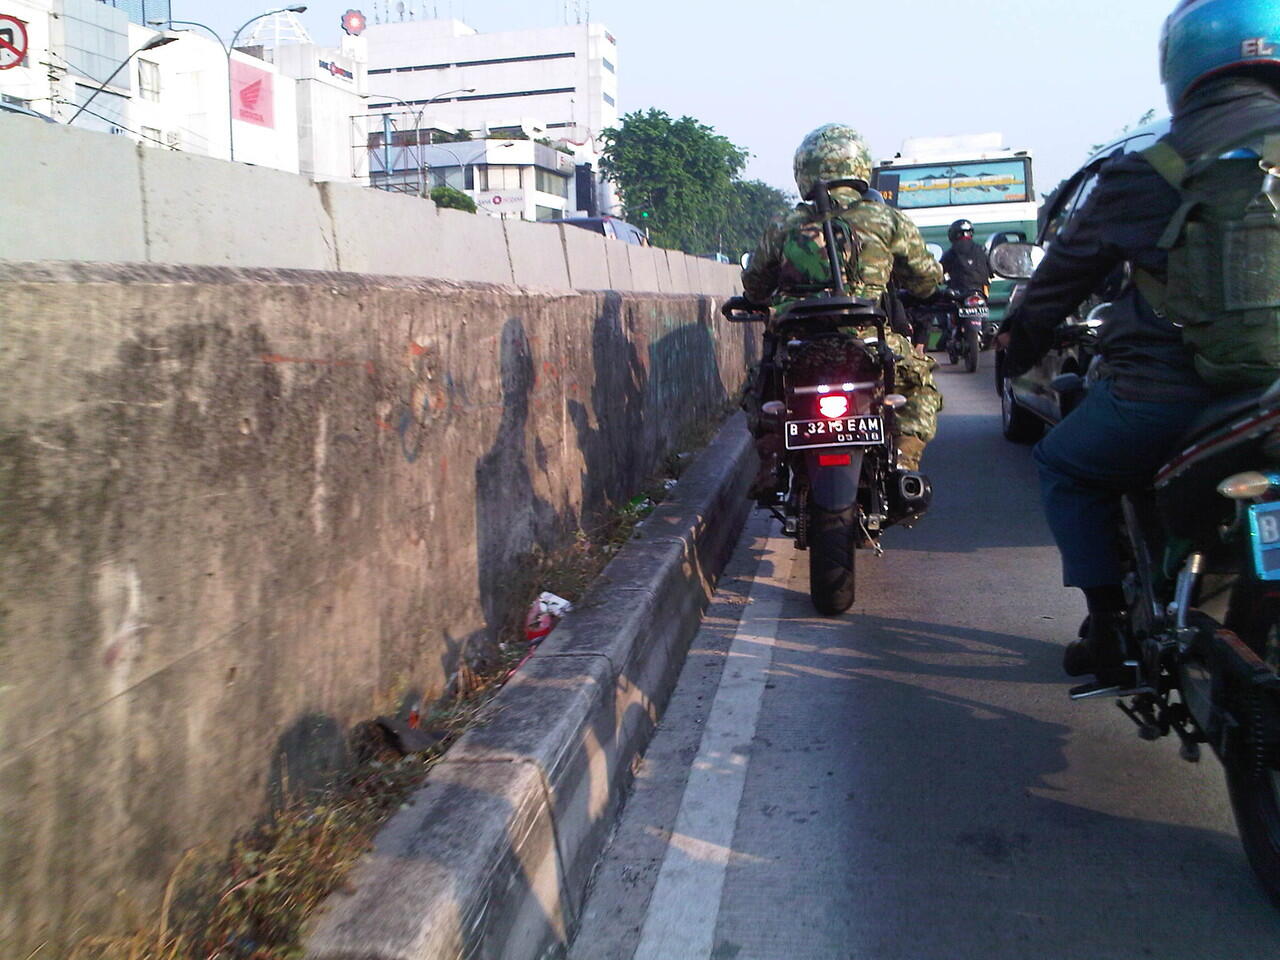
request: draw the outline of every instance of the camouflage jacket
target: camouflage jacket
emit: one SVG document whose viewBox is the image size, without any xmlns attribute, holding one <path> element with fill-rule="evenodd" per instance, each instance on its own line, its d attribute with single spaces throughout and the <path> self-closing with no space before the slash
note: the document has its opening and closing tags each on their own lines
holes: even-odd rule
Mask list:
<svg viewBox="0 0 1280 960">
<path fill-rule="evenodd" d="M 882 203 L 865 200 L 851 190 L 836 189 L 831 198 L 842 210 L 836 215 L 849 225 L 862 247 L 857 257 L 856 276 L 845 277 L 849 295 L 869 299 L 879 299 L 886 291 L 892 273 L 914 296 L 925 297 L 933 293 L 942 281 L 942 269 L 927 249 L 917 227 L 898 210 Z M 742 275 L 745 296 L 754 303 L 769 304 L 776 297 L 788 297 L 788 291 L 780 288 L 785 242 L 799 229 L 820 219 L 812 206 L 802 203 L 791 213 L 774 221 L 766 230 Z"/>
</svg>

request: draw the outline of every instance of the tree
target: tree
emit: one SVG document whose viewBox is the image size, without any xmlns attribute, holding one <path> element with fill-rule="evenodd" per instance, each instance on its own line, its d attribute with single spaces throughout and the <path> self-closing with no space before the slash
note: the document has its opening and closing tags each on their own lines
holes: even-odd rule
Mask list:
<svg viewBox="0 0 1280 960">
<path fill-rule="evenodd" d="M 1140 128 L 1152 122 L 1156 116 L 1156 112 L 1155 108 L 1150 108 L 1141 115 L 1134 124 L 1127 124 L 1121 129 L 1120 134 L 1123 135 L 1128 133 L 1133 129 Z M 1107 144 L 1103 143 L 1092 144 L 1090 149 L 1090 153 L 1096 153 Z"/>
<path fill-rule="evenodd" d="M 430 197 L 437 207 L 456 209 L 475 214 L 477 209 L 475 201 L 465 193 L 447 185 L 439 185 L 430 190 Z"/>
<path fill-rule="evenodd" d="M 720 245 L 716 248 L 728 254 L 734 260 L 743 253 L 753 250 L 770 221 L 789 210 L 793 203 L 793 197 L 759 180 L 742 181 L 737 179 L 732 186 L 732 198 Z"/>
<path fill-rule="evenodd" d="M 617 185 L 628 221 L 649 229 L 652 241 L 657 245 L 699 254 L 717 249 L 736 203 L 734 182 L 749 154 L 709 127 L 687 116 L 674 120 L 665 112 L 652 108 L 645 112 L 638 111 L 623 116 L 621 126 L 603 131 L 605 145 L 600 166 L 603 174 Z"/>
</svg>

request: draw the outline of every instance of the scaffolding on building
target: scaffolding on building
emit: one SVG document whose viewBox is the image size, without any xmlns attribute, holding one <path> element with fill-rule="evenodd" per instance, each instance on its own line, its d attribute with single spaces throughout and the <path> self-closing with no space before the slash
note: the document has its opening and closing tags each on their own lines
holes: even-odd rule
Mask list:
<svg viewBox="0 0 1280 960">
<path fill-rule="evenodd" d="M 405 110 L 353 115 L 351 122 L 352 176 L 378 189 L 426 197 L 432 187 L 444 184 L 465 190 L 468 164 L 459 160 L 456 172 L 451 168 L 433 174 L 427 159 L 427 147 L 447 148 L 461 142 L 457 134 L 434 127 L 422 127 L 422 113 Z"/>
<path fill-rule="evenodd" d="M 239 46 L 273 49 L 277 46 L 295 44 L 313 44 L 311 36 L 296 14 L 289 11 L 281 11 L 262 18 L 255 23 L 250 31 L 238 42 Z"/>
</svg>

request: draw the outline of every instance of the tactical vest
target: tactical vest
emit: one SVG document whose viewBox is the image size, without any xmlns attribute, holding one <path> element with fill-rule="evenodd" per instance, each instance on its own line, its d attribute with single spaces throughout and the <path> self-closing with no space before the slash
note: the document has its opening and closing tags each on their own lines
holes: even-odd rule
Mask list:
<svg viewBox="0 0 1280 960">
<path fill-rule="evenodd" d="M 1193 352 L 1196 370 L 1208 384 L 1228 392 L 1267 386 L 1280 377 L 1280 133 L 1254 133 L 1249 142 L 1263 145 L 1259 156 L 1238 157 L 1224 156 L 1227 151 L 1246 142 L 1244 138 L 1191 163 L 1163 140 L 1140 154 L 1181 194 L 1182 202 L 1157 245 L 1169 254 L 1167 282 L 1141 270 L 1135 271 L 1135 283 L 1154 309 L 1183 329 L 1183 339 Z"/>
<path fill-rule="evenodd" d="M 791 228 L 783 238 L 778 285 L 779 294 L 787 298 L 802 299 L 828 292 L 832 285 L 831 268 L 822 220 L 818 220 Z M 845 284 L 851 288 L 859 279 L 858 262 L 862 247 L 861 241 L 853 227 L 839 215 L 839 211 L 833 211 L 831 219 L 839 251 L 839 260 L 843 267 Z"/>
</svg>

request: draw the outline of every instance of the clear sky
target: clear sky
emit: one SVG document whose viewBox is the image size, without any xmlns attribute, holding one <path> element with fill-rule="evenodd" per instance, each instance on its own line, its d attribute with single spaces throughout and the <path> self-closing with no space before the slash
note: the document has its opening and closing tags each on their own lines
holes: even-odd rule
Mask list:
<svg viewBox="0 0 1280 960">
<path fill-rule="evenodd" d="M 482 0 L 404 0 L 423 15 L 455 16 L 483 32 L 560 24 L 578 10 L 607 25 L 619 42 L 619 105 L 623 112 L 654 107 L 708 124 L 754 154 L 746 174 L 792 190 L 790 162 L 795 146 L 809 129 L 833 120 L 860 128 L 877 158 L 893 156 L 904 137 L 1001 131 L 1007 145 L 1033 151 L 1041 195 L 1078 166 L 1092 144 L 1108 139 L 1151 107 L 1165 113 L 1164 95 L 1158 81 L 1157 48 L 1160 27 L 1174 0 L 816 0 L 810 3 L 777 0 Z M 228 36 L 241 22 L 271 7 L 263 0 L 172 0 L 173 17 L 204 21 Z M 340 15 L 350 7 L 362 9 L 371 22 L 382 13 L 385 0 L 312 0 L 302 19 L 318 43 L 337 43 Z M 389 1 L 393 19 L 398 0 Z"/>
</svg>

